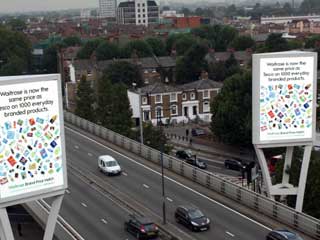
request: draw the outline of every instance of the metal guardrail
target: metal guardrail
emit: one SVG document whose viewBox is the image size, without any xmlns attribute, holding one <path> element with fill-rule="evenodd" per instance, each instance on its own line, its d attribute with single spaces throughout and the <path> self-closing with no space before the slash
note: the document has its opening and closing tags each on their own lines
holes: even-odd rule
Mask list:
<svg viewBox="0 0 320 240">
<path fill-rule="evenodd" d="M 317 239 L 320 239 L 320 220 L 312 217 L 306 214 L 297 212 L 293 209 L 285 205 L 258 194 L 248 190 L 231 182 L 229 182 L 219 177 L 212 174 L 193 167 L 174 157 L 169 155 L 163 154 L 163 161 L 164 167 L 193 181 L 207 188 L 215 191 L 244 205 L 289 226 L 310 236 Z M 116 145 L 136 154 L 146 159 L 155 163 L 160 164 L 160 152 L 154 149 L 121 135 L 110 130 L 79 117 L 69 112 L 65 112 L 64 117 L 65 121 L 106 140 L 111 142 Z"/>
</svg>

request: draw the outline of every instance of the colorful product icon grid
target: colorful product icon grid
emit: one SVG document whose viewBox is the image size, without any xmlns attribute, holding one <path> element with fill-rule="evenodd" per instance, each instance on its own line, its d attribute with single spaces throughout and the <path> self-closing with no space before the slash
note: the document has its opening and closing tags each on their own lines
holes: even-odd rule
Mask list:
<svg viewBox="0 0 320 240">
<path fill-rule="evenodd" d="M 6 122 L 1 126 L 0 139 L 0 184 L 3 185 L 10 183 L 20 183 L 26 180 L 31 180 L 42 179 L 55 173 L 62 171 L 62 165 L 60 139 L 60 129 L 57 115 L 56 115 L 45 118 L 30 118 L 24 120 L 20 119 L 16 121 Z M 37 175 L 42 175 L 38 177 Z"/>
<path fill-rule="evenodd" d="M 286 130 L 298 130 L 311 128 L 312 124 L 312 102 L 313 100 L 311 84 L 276 84 L 278 85 L 261 86 L 260 91 L 260 131 L 275 130 L 279 131 Z"/>
</svg>

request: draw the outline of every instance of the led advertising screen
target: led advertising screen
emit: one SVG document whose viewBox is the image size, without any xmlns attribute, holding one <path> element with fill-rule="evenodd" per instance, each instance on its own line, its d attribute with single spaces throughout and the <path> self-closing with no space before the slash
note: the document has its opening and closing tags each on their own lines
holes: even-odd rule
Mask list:
<svg viewBox="0 0 320 240">
<path fill-rule="evenodd" d="M 37 193 L 53 189 L 63 188 L 64 184 L 65 171 L 64 158 L 64 142 L 62 116 L 61 95 L 59 80 L 59 75 L 42 75 L 37 76 L 15 77 L 4 77 L 0 78 L 0 179 L 0 200 L 7 199 L 13 199 L 20 196 L 31 196 L 33 193 Z"/>
<path fill-rule="evenodd" d="M 258 54 L 254 56 L 254 69 L 259 71 L 254 74 L 253 95 L 253 105 L 254 111 L 253 128 L 254 132 L 253 137 L 254 142 L 264 143 L 281 142 L 287 142 L 303 140 L 312 140 L 315 127 L 315 94 L 316 86 L 315 82 L 316 78 L 315 56 L 311 53 L 291 52 L 293 53 L 267 54 Z"/>
</svg>

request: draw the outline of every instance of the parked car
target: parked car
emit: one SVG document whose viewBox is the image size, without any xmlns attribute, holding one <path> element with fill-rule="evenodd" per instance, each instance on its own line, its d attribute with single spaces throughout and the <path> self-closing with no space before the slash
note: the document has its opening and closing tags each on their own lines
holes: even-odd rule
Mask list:
<svg viewBox="0 0 320 240">
<path fill-rule="evenodd" d="M 103 156 L 99 156 L 98 161 L 98 166 L 101 172 L 105 173 L 108 175 L 117 175 L 121 174 L 121 168 L 117 161 L 111 156 L 109 155 L 101 155 Z"/>
<path fill-rule="evenodd" d="M 138 239 L 152 239 L 157 238 L 159 234 L 159 230 L 157 225 L 152 221 L 148 218 L 144 217 L 141 217 L 131 214 L 125 222 L 125 230 L 132 234 Z"/>
<path fill-rule="evenodd" d="M 270 232 L 269 232 L 267 236 L 266 235 L 266 240 L 303 240 L 303 238 L 302 238 L 297 234 L 287 230 L 274 230 Z"/>
<path fill-rule="evenodd" d="M 243 166 L 241 160 L 233 159 L 226 159 L 224 162 L 225 168 L 234 170 L 239 171 L 243 168 Z"/>
<path fill-rule="evenodd" d="M 210 227 L 210 219 L 205 216 L 198 208 L 190 206 L 180 206 L 176 209 L 175 214 L 175 218 L 177 222 L 182 224 L 189 228 L 193 231 L 201 231 L 208 230 Z"/>
<path fill-rule="evenodd" d="M 200 128 L 192 128 L 191 132 L 192 136 L 199 136 L 206 135 L 205 130 Z"/>
<path fill-rule="evenodd" d="M 197 156 L 192 154 L 191 150 L 179 150 L 176 152 L 176 156 L 181 159 L 185 160 L 185 162 L 192 165 L 202 169 L 206 169 L 207 168 L 207 164 L 204 162 L 198 159 L 197 160 Z"/>
<path fill-rule="evenodd" d="M 207 168 L 207 164 L 204 162 L 200 160 L 195 157 L 195 158 L 186 159 L 185 162 L 192 165 L 197 167 L 201 169 L 205 169 Z"/>
</svg>

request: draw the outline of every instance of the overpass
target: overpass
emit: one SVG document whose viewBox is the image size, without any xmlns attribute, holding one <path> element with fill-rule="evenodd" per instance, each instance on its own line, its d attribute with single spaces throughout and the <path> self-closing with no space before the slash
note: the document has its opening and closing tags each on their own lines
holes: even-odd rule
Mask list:
<svg viewBox="0 0 320 240">
<path fill-rule="evenodd" d="M 123 230 L 123 223 L 128 213 L 133 211 L 150 215 L 161 225 L 161 182 L 159 170 L 155 164 L 160 164 L 159 152 L 124 137 L 66 112 L 65 116 L 66 122 L 79 127 L 84 130 L 83 132 L 70 125 L 66 129 L 66 139 L 69 179 L 69 189 L 66 194 L 60 214 L 60 220 L 56 231 L 71 229 L 69 235 L 74 235 L 72 239 L 134 239 Z M 283 227 L 282 223 L 305 233 L 317 240 L 320 236 L 320 225 L 318 220 L 304 214 L 300 214 L 285 206 L 231 183 L 210 174 L 194 168 L 170 156 L 164 155 L 164 164 L 167 169 L 165 182 L 166 190 L 167 213 L 169 224 L 161 229 L 177 234 L 182 239 L 212 239 L 213 234 L 218 239 L 263 239 L 270 228 Z M 175 207 L 182 204 L 195 205 L 202 209 L 211 219 L 213 223 L 213 227 L 210 231 L 201 233 L 193 233 L 181 226 L 176 224 L 173 218 Z M 124 170 L 123 176 L 109 178 L 98 172 L 96 160 L 98 155 L 109 154 L 118 159 Z M 29 210 L 35 212 L 39 211 L 39 206 L 28 204 Z M 49 208 L 50 200 L 42 203 L 42 209 Z M 269 216 L 266 220 L 261 214 Z M 221 195 L 226 196 L 226 199 L 222 199 Z M 226 205 L 219 203 L 227 201 Z M 113 143 L 112 148 L 107 146 Z"/>
</svg>

